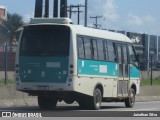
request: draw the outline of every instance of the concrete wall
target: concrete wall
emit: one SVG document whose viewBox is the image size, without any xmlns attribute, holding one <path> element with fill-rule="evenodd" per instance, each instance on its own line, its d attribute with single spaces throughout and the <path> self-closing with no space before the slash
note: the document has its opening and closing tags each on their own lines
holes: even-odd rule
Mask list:
<svg viewBox="0 0 160 120">
<path fill-rule="evenodd" d="M 12 86 L 0 86 L 0 99 L 21 99 L 30 98 L 34 98 L 27 95 L 29 94 L 27 94 L 22 92 L 16 91 L 16 89 L 14 85 L 10 85 Z"/>
<path fill-rule="evenodd" d="M 15 80 L 15 72 L 7 72 L 7 79 L 10 80 Z M 0 71 L 0 80 L 4 80 L 5 76 L 5 72 L 4 71 Z"/>
<path fill-rule="evenodd" d="M 142 71 L 141 74 L 141 79 L 147 80 L 148 78 L 148 81 L 151 77 L 151 72 L 149 71 Z M 160 71 L 153 71 L 153 79 L 158 78 L 156 77 L 160 77 Z"/>
<path fill-rule="evenodd" d="M 35 106 L 39 105 L 37 103 L 37 97 L 29 96 L 28 95 L 28 94 L 22 92 L 16 91 L 15 86 L 11 85 L 13 86 L 0 86 L 0 108 L 6 107 L 10 107 L 25 106 Z"/>
<path fill-rule="evenodd" d="M 22 92 L 16 91 L 15 86 L 11 85 L 13 86 L 0 86 L 0 108 L 4 107 L 25 106 L 38 106 L 37 99 L 37 97 L 29 96 L 28 95 L 28 94 Z M 140 96 L 138 96 L 136 97 L 136 101 L 142 102 L 143 101 L 160 101 L 160 86 L 144 86 L 142 87 L 141 88 L 141 92 Z"/>
<path fill-rule="evenodd" d="M 21 99 L 36 98 L 32 96 L 27 96 L 29 95 L 23 92 L 16 91 L 16 89 L 14 85 L 10 85 L 12 86 L 0 86 L 0 99 Z M 160 96 L 160 86 L 141 86 L 140 91 L 140 96 Z"/>
</svg>

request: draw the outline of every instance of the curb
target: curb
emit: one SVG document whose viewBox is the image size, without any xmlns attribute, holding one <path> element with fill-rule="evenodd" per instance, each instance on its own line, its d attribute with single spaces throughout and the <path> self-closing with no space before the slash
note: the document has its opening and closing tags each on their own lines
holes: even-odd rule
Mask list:
<svg viewBox="0 0 160 120">
<path fill-rule="evenodd" d="M 145 102 L 156 101 L 160 101 L 160 96 L 136 96 L 136 102 Z"/>
</svg>

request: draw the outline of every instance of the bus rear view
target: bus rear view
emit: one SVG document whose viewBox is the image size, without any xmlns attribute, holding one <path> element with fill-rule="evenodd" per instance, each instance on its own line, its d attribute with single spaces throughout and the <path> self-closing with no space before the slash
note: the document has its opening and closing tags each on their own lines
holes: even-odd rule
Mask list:
<svg viewBox="0 0 160 120">
<path fill-rule="evenodd" d="M 51 100 L 52 99 L 45 97 L 48 96 L 53 96 L 48 94 L 55 94 L 48 91 L 50 91 L 58 89 L 60 92 L 60 88 L 65 89 L 67 89 L 65 85 L 66 82 L 68 78 L 69 53 L 70 39 L 70 28 L 64 25 L 57 25 L 33 24 L 35 25 L 31 25 L 24 27 L 19 42 L 19 49 L 17 50 L 16 71 L 17 90 L 23 91 L 28 93 L 32 95 L 38 96 L 38 100 L 40 108 L 47 108 L 51 106 L 55 106 L 54 104 L 56 104 L 57 100 Z M 43 102 L 49 103 L 49 101 L 52 101 L 52 104 L 53 105 L 49 104 L 45 105 Z"/>
<path fill-rule="evenodd" d="M 22 82 L 32 82 L 51 83 L 62 83 L 66 82 L 67 77 L 68 73 L 69 50 L 69 40 L 70 32 L 69 28 L 62 26 L 48 26 L 44 25 L 46 26 L 29 26 L 25 28 L 22 37 L 20 45 L 19 62 L 20 67 L 21 65 L 20 73 L 20 77 Z M 55 77 L 50 77 L 50 76 L 54 76 Z"/>
</svg>

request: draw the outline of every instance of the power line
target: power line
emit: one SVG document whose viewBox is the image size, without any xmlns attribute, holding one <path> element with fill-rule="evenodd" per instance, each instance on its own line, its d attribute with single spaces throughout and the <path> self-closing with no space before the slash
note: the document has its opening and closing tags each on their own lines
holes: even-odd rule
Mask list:
<svg viewBox="0 0 160 120">
<path fill-rule="evenodd" d="M 84 11 L 80 11 L 81 6 L 82 7 L 86 7 L 85 6 L 80 4 L 78 5 L 71 5 L 67 8 L 69 8 L 68 13 L 69 11 L 69 17 L 71 18 L 72 17 L 72 13 L 78 12 L 76 13 L 78 13 L 77 18 L 78 16 L 77 20 L 77 24 L 80 24 L 80 13 Z M 77 8 L 77 11 L 71 9 L 76 8 Z"/>
<path fill-rule="evenodd" d="M 95 19 L 96 24 L 95 22 L 94 26 L 95 24 L 95 28 L 99 28 L 97 27 L 101 24 L 98 24 L 98 18 L 102 18 L 102 16 L 96 16 L 92 17 L 89 18 Z"/>
</svg>

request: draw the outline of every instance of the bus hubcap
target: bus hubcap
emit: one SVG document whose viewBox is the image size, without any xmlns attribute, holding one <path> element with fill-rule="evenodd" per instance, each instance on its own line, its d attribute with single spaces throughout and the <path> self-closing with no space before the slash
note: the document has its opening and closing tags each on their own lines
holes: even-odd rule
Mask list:
<svg viewBox="0 0 160 120">
<path fill-rule="evenodd" d="M 98 91 L 96 91 L 96 97 L 95 95 L 96 99 L 95 97 L 96 106 L 100 106 L 101 104 L 101 93 Z"/>
</svg>

